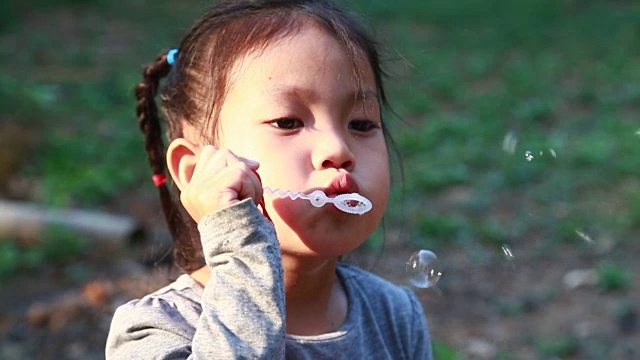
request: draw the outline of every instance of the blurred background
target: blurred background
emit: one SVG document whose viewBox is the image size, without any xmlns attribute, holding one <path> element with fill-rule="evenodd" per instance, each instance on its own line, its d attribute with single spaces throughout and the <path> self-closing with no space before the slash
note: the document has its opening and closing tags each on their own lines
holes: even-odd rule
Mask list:
<svg viewBox="0 0 640 360">
<path fill-rule="evenodd" d="M 640 2 L 633 0 L 352 0 L 345 3 L 375 29 L 387 49 L 388 91 L 396 114 L 387 117 L 404 166 L 404 176 L 396 176 L 384 232 L 379 230 L 352 260 L 396 283 L 408 284 L 405 264 L 413 252 L 426 248 L 437 253 L 443 275 L 434 288 L 414 288 L 424 303 L 438 359 L 640 359 L 639 306 L 640 248 Z M 139 81 L 142 67 L 162 51 L 176 46 L 194 19 L 210 5 L 210 1 L 3 0 L 0 9 L 0 359 L 101 359 L 112 313 L 119 304 L 158 288 L 177 276 L 165 261 L 169 243 L 134 112 L 133 86 Z"/>
</svg>

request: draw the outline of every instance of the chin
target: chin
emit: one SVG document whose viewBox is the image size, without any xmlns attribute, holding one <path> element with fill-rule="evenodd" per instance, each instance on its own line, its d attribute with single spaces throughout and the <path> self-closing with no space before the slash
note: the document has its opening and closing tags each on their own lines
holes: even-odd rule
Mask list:
<svg viewBox="0 0 640 360">
<path fill-rule="evenodd" d="M 302 256 L 337 257 L 350 252 L 361 246 L 375 230 L 383 212 L 374 210 L 364 215 L 356 215 L 344 213 L 334 206 L 327 206 L 319 208 L 312 207 L 308 202 L 291 202 L 287 203 L 275 202 L 271 208 L 270 213 L 275 226 L 282 251 L 291 254 L 298 254 Z"/>
<path fill-rule="evenodd" d="M 276 224 L 276 230 L 281 247 L 283 252 L 303 256 L 334 257 L 338 257 L 346 254 L 358 248 L 365 242 L 372 231 L 362 231 L 365 229 L 358 229 L 354 230 L 351 226 L 340 231 L 327 231 L 308 229 L 304 229 L 297 232 L 288 227 L 279 230 Z"/>
</svg>

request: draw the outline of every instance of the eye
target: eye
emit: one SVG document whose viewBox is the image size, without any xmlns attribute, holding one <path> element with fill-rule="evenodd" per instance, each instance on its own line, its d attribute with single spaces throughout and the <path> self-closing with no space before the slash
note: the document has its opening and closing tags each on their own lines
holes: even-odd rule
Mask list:
<svg viewBox="0 0 640 360">
<path fill-rule="evenodd" d="M 301 120 L 293 118 L 282 118 L 271 121 L 270 124 L 274 127 L 284 130 L 294 130 L 299 128 L 303 126 L 303 124 Z"/>
<path fill-rule="evenodd" d="M 349 122 L 348 126 L 349 130 L 353 130 L 353 131 L 365 133 L 365 132 L 369 132 L 373 130 L 381 128 L 381 124 L 370 120 L 354 120 L 350 122 Z"/>
</svg>

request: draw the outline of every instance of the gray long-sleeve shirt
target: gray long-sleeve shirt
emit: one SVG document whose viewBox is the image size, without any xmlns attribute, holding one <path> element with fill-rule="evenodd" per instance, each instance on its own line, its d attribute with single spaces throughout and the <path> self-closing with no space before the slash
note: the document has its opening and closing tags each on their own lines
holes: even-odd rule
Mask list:
<svg viewBox="0 0 640 360">
<path fill-rule="evenodd" d="M 414 293 L 409 288 L 394 285 L 357 267 L 340 264 L 336 270 L 346 290 L 349 305 L 345 323 L 335 332 L 314 336 L 285 335 L 285 300 L 279 244 L 272 225 L 248 199 L 205 217 L 199 224 L 206 260 L 212 271 L 212 278 L 204 288 L 188 275 L 183 275 L 170 285 L 138 300 L 134 300 L 119 307 L 114 315 L 106 346 L 107 360 L 128 359 L 351 359 L 432 359 L 430 337 L 422 307 Z"/>
</svg>

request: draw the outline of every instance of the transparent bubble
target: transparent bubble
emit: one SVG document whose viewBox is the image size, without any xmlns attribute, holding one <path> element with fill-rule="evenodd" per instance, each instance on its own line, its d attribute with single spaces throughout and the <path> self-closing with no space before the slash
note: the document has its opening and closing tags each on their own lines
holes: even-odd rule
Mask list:
<svg viewBox="0 0 640 360">
<path fill-rule="evenodd" d="M 517 145 L 518 147 L 519 140 L 518 136 L 513 130 L 509 130 L 503 139 L 502 144 L 502 150 L 511 155 L 515 154 Z M 533 150 L 528 150 L 524 152 L 525 159 L 529 162 L 533 161 L 537 156 L 543 157 L 549 154 L 552 158 L 557 159 L 558 157 L 556 150 L 550 147 L 549 148 L 540 150 L 535 149 Z"/>
<path fill-rule="evenodd" d="M 534 159 L 534 156 L 532 151 L 526 151 L 525 154 L 525 159 L 530 162 L 531 161 Z"/>
<path fill-rule="evenodd" d="M 423 249 L 413 253 L 406 265 L 406 270 L 408 275 L 408 279 L 411 284 L 419 288 L 428 288 L 434 286 L 439 280 L 442 274 L 440 263 L 435 253 L 431 251 Z"/>
<path fill-rule="evenodd" d="M 518 140 L 516 135 L 514 131 L 509 131 L 503 140 L 503 150 L 509 154 L 513 154 L 515 152 Z"/>
<path fill-rule="evenodd" d="M 510 261 L 514 260 L 514 256 L 513 252 L 509 246 L 505 244 L 504 243 L 501 247 L 503 253 L 506 260 Z"/>
<path fill-rule="evenodd" d="M 592 238 L 585 232 L 579 229 L 576 229 L 575 231 L 579 238 L 580 238 L 586 242 L 591 244 L 592 243 L 594 242 Z"/>
</svg>

